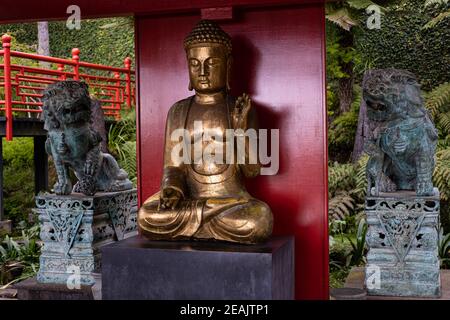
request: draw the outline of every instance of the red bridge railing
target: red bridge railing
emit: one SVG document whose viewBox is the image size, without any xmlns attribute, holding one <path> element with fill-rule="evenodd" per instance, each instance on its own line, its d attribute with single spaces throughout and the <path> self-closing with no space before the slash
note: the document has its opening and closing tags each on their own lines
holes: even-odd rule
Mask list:
<svg viewBox="0 0 450 320">
<path fill-rule="evenodd" d="M 80 50 L 76 48 L 72 49 L 72 59 L 65 59 L 21 52 L 11 50 L 11 36 L 4 34 L 2 38 L 2 50 L 0 50 L 0 57 L 4 57 L 0 66 L 4 73 L 0 77 L 0 99 L 2 98 L 1 90 L 4 89 L 4 100 L 0 100 L 0 114 L 4 112 L 6 120 L 6 140 L 12 140 L 13 134 L 13 117 L 38 117 L 42 110 L 42 92 L 48 84 L 67 79 L 82 80 L 88 84 L 91 92 L 101 103 L 105 116 L 112 117 L 116 120 L 120 119 L 120 111 L 124 108 L 131 109 L 135 102 L 135 82 L 134 78 L 135 72 L 131 68 L 131 59 L 127 57 L 124 61 L 124 68 L 96 64 L 80 61 Z M 50 68 L 19 65 L 11 62 L 12 57 L 21 58 L 50 63 Z"/>
</svg>

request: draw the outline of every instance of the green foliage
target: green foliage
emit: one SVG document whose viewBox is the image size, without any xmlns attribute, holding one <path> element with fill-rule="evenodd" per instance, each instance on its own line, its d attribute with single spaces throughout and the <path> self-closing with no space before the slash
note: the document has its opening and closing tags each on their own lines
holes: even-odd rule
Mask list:
<svg viewBox="0 0 450 320">
<path fill-rule="evenodd" d="M 435 123 L 441 134 L 440 135 L 444 138 L 449 135 L 450 131 L 450 83 L 447 82 L 438 86 L 426 95 L 426 106 L 434 120 Z"/>
<path fill-rule="evenodd" d="M 442 224 L 447 231 L 449 228 L 450 204 L 450 83 L 446 82 L 438 86 L 426 95 L 426 106 L 434 120 L 436 126 L 439 132 L 439 140 L 436 155 L 436 164 L 433 176 L 433 181 L 436 187 L 439 189 L 441 197 L 441 210 Z"/>
<path fill-rule="evenodd" d="M 330 266 L 329 281 L 329 287 L 332 288 L 340 288 L 344 287 L 345 281 L 348 275 L 350 270 L 340 267 L 335 268 L 331 267 Z"/>
<path fill-rule="evenodd" d="M 438 242 L 438 255 L 440 259 L 440 263 L 442 268 L 448 268 L 450 265 L 450 259 L 448 255 L 448 253 L 450 249 L 450 233 L 444 234 L 444 231 L 442 227 L 441 227 L 439 231 Z"/>
<path fill-rule="evenodd" d="M 80 49 L 80 60 L 95 63 L 123 67 L 123 62 L 126 56 L 134 59 L 134 17 L 121 17 L 119 18 L 113 18 L 86 20 L 81 20 L 81 30 L 71 29 L 66 28 L 65 21 L 49 22 L 50 46 L 50 51 L 53 56 L 66 58 L 70 58 L 72 48 L 76 48 Z"/>
<path fill-rule="evenodd" d="M 369 0 L 343 0 L 345 1 L 332 2 L 328 2 L 325 4 L 326 14 L 326 19 L 330 21 L 346 31 L 350 31 L 351 28 L 359 24 L 359 19 L 362 13 L 362 11 L 371 5 L 374 5 L 375 3 Z"/>
<path fill-rule="evenodd" d="M 329 37 L 326 48 L 327 67 L 327 78 L 329 81 L 349 77 L 349 75 L 342 70 L 342 65 L 351 61 L 357 65 L 361 60 L 359 52 L 355 48 L 351 47 L 343 47 L 339 42 L 339 36 L 332 37 L 334 38 Z"/>
<path fill-rule="evenodd" d="M 122 115 L 121 120 L 113 124 L 110 128 L 108 134 L 108 147 L 111 152 L 118 160 L 119 165 L 128 173 L 130 179 L 135 186 L 137 183 L 137 169 L 136 165 L 137 161 L 136 156 L 136 115 L 134 109 L 131 110 L 134 110 Z"/>
<path fill-rule="evenodd" d="M 334 163 L 329 165 L 328 175 L 329 187 L 329 210 L 328 212 L 330 224 L 330 234 L 333 235 L 345 232 L 351 232 L 353 221 L 357 220 L 363 209 L 364 199 L 366 191 L 366 187 L 367 183 L 365 173 L 365 169 L 368 157 L 364 156 L 354 165 L 349 163 L 345 164 Z"/>
<path fill-rule="evenodd" d="M 333 7 L 333 3 L 328 3 L 327 6 L 327 12 L 326 19 L 334 23 L 341 28 L 347 31 L 350 31 L 350 29 L 358 24 L 357 20 L 353 18 L 351 11 L 346 7 Z"/>
<path fill-rule="evenodd" d="M 19 137 L 10 142 L 3 140 L 3 162 L 4 166 L 12 166 L 17 168 L 29 166 L 33 166 L 33 138 L 27 138 Z"/>
<path fill-rule="evenodd" d="M 432 28 L 436 27 L 440 22 L 449 17 L 450 17 L 450 10 L 448 10 L 448 11 L 440 13 L 426 24 L 423 28 L 425 29 Z"/>
<path fill-rule="evenodd" d="M 438 26 L 440 22 L 449 17 L 450 17 L 450 9 L 447 9 L 449 10 L 440 13 L 429 21 L 423 28 L 425 29 L 432 28 Z M 433 6 L 436 8 L 447 8 L 447 4 L 450 2 L 447 0 L 426 0 L 424 6 L 427 7 Z"/>
<path fill-rule="evenodd" d="M 16 45 L 19 43 L 24 45 L 28 47 L 30 51 L 24 51 L 27 52 L 37 52 L 37 33 L 38 35 L 37 27 L 37 23 L 19 23 L 17 24 L 4 24 L 0 25 L 0 33 L 3 34 L 7 33 L 13 37 L 18 43 L 13 43 L 12 50 L 20 51 L 22 50 L 16 50 Z"/>
<path fill-rule="evenodd" d="M 361 91 L 359 86 L 355 86 L 354 95 L 354 100 L 349 111 L 340 115 L 333 120 L 329 126 L 328 137 L 329 156 L 333 160 L 344 161 L 348 161 L 353 150 L 353 145 L 358 123 L 359 110 L 361 99 Z"/>
<path fill-rule="evenodd" d="M 436 163 L 435 170 L 433 174 L 433 181 L 435 185 L 439 190 L 441 195 L 441 200 L 446 201 L 450 201 L 450 148 L 446 148 L 437 151 L 436 156 Z"/>
<path fill-rule="evenodd" d="M 118 151 L 120 155 L 119 158 L 119 164 L 128 174 L 130 179 L 136 187 L 137 181 L 137 167 L 136 162 L 137 164 L 136 153 L 136 141 L 124 141 L 122 145 L 119 147 Z"/>
<path fill-rule="evenodd" d="M 362 22 L 361 29 L 355 33 L 355 42 L 357 50 L 361 52 L 364 60 L 368 59 L 374 62 L 374 67 L 381 68 L 391 67 L 409 70 L 417 75 L 424 89 L 429 90 L 439 84 L 450 81 L 450 74 L 447 69 L 450 62 L 450 19 L 444 19 L 438 24 L 438 28 L 423 28 L 430 20 L 448 7 L 448 2 L 445 7 L 425 6 L 423 0 L 408 0 L 389 7 L 388 11 L 382 16 L 380 29 L 369 30 Z M 368 16 L 364 16 L 360 21 L 365 22 Z"/>
<path fill-rule="evenodd" d="M 438 86 L 426 95 L 426 106 L 431 113 L 434 119 L 439 112 L 440 112 L 441 108 L 447 108 L 450 103 L 450 83 L 446 82 Z"/>
<path fill-rule="evenodd" d="M 424 6 L 426 7 L 434 5 L 440 5 L 447 4 L 448 2 L 448 0 L 426 0 Z"/>
<path fill-rule="evenodd" d="M 4 181 L 3 180 L 4 190 L 4 206 L 5 216 L 12 220 L 14 224 L 28 219 L 28 214 L 34 206 L 34 170 L 33 155 L 34 151 L 32 138 L 15 137 L 13 141 L 9 142 L 3 141 Z"/>
<path fill-rule="evenodd" d="M 352 248 L 347 257 L 347 266 L 358 266 L 365 263 L 366 245 L 366 234 L 368 229 L 368 225 L 364 219 L 360 219 L 357 230 L 355 240 L 348 236 L 347 237 Z"/>
<path fill-rule="evenodd" d="M 26 231 L 22 231 L 22 235 L 17 240 L 6 236 L 0 244 L 0 284 L 7 286 L 13 283 L 35 275 L 38 269 L 40 252 L 40 246 L 37 241 L 37 237 L 39 232 L 39 227 L 36 225 Z"/>
</svg>

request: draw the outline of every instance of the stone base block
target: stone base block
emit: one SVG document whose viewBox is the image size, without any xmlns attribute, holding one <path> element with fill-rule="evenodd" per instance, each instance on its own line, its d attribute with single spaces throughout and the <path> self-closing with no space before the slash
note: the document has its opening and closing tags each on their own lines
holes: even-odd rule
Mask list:
<svg viewBox="0 0 450 320">
<path fill-rule="evenodd" d="M 93 196 L 87 196 L 80 194 L 73 194 L 65 196 L 50 194 L 36 196 L 36 206 L 34 210 L 38 215 L 41 228 L 40 237 L 43 243 L 40 259 L 40 267 L 37 277 L 37 281 L 44 283 L 66 284 L 68 282 L 80 281 L 81 285 L 91 285 L 95 282 L 92 272 L 99 272 L 101 265 L 101 253 L 99 248 L 104 245 L 133 236 L 137 234 L 137 200 L 136 189 L 118 192 L 98 193 Z"/>
<path fill-rule="evenodd" d="M 361 295 L 361 292 L 365 292 L 365 267 L 353 267 L 351 270 L 345 282 L 344 288 L 331 289 L 331 299 L 349 299 L 354 300 L 358 299 L 371 300 L 450 300 L 450 270 L 444 269 L 440 270 L 441 288 L 441 295 L 438 297 L 425 297 L 403 296 L 374 295 L 368 295 L 365 297 Z"/>
<path fill-rule="evenodd" d="M 294 237 L 275 237 L 266 243 L 258 245 L 242 245 L 213 242 L 175 242 L 149 241 L 139 235 L 107 246 L 102 247 L 103 262 L 102 271 L 102 299 L 184 299 L 294 299 Z"/>
<path fill-rule="evenodd" d="M 367 263 L 365 270 L 365 284 L 369 295 L 432 297 L 438 297 L 440 293 L 440 264 L 438 254 L 439 204 L 439 192 L 435 188 L 435 195 L 426 197 L 417 197 L 414 192 L 397 192 L 366 198 L 366 212 L 368 228 L 366 240 L 368 246 Z"/>
<path fill-rule="evenodd" d="M 80 289 L 69 289 L 66 285 L 60 284 L 47 284 L 41 283 L 37 281 L 36 277 L 33 277 L 20 282 L 14 285 L 14 287 L 17 291 L 17 298 L 20 300 L 93 300 L 94 298 L 92 290 L 92 286 L 80 286 Z"/>
<path fill-rule="evenodd" d="M 428 266 L 412 265 L 400 267 L 396 266 L 388 267 L 381 266 L 380 271 L 380 285 L 378 288 L 374 279 L 374 265 L 368 265 L 366 268 L 365 277 L 365 281 L 368 294 L 372 295 L 416 297 L 439 297 L 441 294 L 441 286 L 439 265 L 435 266 Z"/>
</svg>

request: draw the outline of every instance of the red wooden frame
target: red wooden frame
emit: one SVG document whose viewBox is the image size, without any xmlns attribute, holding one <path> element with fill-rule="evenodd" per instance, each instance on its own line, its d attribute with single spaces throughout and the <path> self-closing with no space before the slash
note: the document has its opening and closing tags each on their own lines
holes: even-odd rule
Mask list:
<svg viewBox="0 0 450 320">
<path fill-rule="evenodd" d="M 294 234 L 296 238 L 296 299 L 328 299 L 327 141 L 326 136 L 325 34 L 324 7 L 322 0 L 155 0 L 151 1 L 133 0 L 76 0 L 48 0 L 45 5 L 37 1 L 3 0 L 0 4 L 0 23 L 62 19 L 67 18 L 66 9 L 71 4 L 80 5 L 82 17 L 101 17 L 133 14 L 137 16 L 136 25 L 137 74 L 138 146 L 139 190 L 141 200 L 158 189 L 162 163 L 161 159 L 165 117 L 165 113 L 172 103 L 188 94 L 182 39 L 199 18 L 201 9 L 227 7 L 233 7 L 233 21 L 223 23 L 224 29 L 232 34 L 235 45 L 235 70 L 241 70 L 243 77 L 233 79 L 233 90 L 235 94 L 244 91 L 251 93 L 262 117 L 261 126 L 268 128 L 280 128 L 281 152 L 281 163 L 279 175 L 260 177 L 250 182 L 248 186 L 251 193 L 269 203 L 275 214 L 275 234 Z"/>
<path fill-rule="evenodd" d="M 133 15 L 189 13 L 204 8 L 236 7 L 245 8 L 255 8 L 279 6 L 303 4 L 323 4 L 325 0 L 125 0 L 76 0 L 47 0 L 44 6 L 42 2 L 33 0 L 2 0 L 0 3 L 0 23 L 19 23 L 25 21 L 37 21 L 48 20 L 67 19 L 68 15 L 65 10 L 71 5 L 78 5 L 81 10 L 81 14 L 83 18 L 92 18 Z"/>
<path fill-rule="evenodd" d="M 261 127 L 265 128 L 280 129 L 280 170 L 276 176 L 262 176 L 247 182 L 250 193 L 268 203 L 274 212 L 274 235 L 294 235 L 296 239 L 296 298 L 301 299 L 328 299 L 327 167 L 324 46 L 324 11 L 321 5 L 304 6 L 236 10 L 236 20 L 221 22 L 222 26 L 233 38 L 234 72 L 232 82 L 232 92 L 235 96 L 245 92 L 251 95 L 259 115 Z M 187 90 L 188 79 L 185 55 L 182 45 L 185 36 L 200 18 L 199 13 L 162 16 L 137 17 L 138 87 L 138 108 L 139 193 L 140 203 L 159 189 L 162 170 L 162 155 L 166 114 L 170 106 L 177 101 L 192 94 Z"/>
</svg>

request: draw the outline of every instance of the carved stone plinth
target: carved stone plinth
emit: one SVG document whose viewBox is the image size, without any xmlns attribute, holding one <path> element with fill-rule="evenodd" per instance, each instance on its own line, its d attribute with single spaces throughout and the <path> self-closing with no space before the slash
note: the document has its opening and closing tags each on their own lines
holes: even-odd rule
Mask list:
<svg viewBox="0 0 450 320">
<path fill-rule="evenodd" d="M 367 256 L 367 264 L 365 270 L 365 285 L 369 295 L 432 297 L 440 297 L 440 280 L 438 250 L 439 210 L 439 193 L 436 187 L 433 196 L 419 197 L 413 192 L 400 192 L 381 194 L 377 197 L 373 196 L 367 197 L 365 210 L 367 218 L 368 228 L 366 239 L 369 250 Z"/>
<path fill-rule="evenodd" d="M 95 281 L 92 272 L 99 272 L 101 264 L 101 254 L 99 248 L 104 245 L 130 237 L 137 234 L 137 198 L 136 189 L 117 192 L 98 193 L 92 197 L 74 193 L 66 196 L 50 194 L 36 196 L 36 209 L 33 210 L 38 214 L 41 228 L 40 237 L 44 244 L 40 255 L 40 268 L 37 278 L 38 282 L 45 283 L 62 283 L 73 282 L 79 280 L 82 285 L 92 285 Z"/>
</svg>

